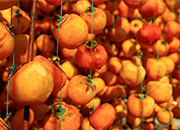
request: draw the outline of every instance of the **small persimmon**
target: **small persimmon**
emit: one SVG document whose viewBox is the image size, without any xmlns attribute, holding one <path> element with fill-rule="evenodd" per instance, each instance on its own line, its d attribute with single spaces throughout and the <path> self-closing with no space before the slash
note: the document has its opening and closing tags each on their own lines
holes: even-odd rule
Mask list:
<svg viewBox="0 0 180 130">
<path fill-rule="evenodd" d="M 119 74 L 121 69 L 122 69 L 122 63 L 120 62 L 122 62 L 120 58 L 118 57 L 112 57 L 109 59 L 108 66 L 109 70 L 115 74 Z"/>
<path fill-rule="evenodd" d="M 108 87 L 105 93 L 105 96 L 110 100 L 115 100 L 120 98 L 124 98 L 126 96 L 126 92 L 124 86 L 119 84 L 114 84 L 116 85 L 108 86 Z"/>
<path fill-rule="evenodd" d="M 166 125 L 172 122 L 172 121 L 174 117 L 172 111 L 171 111 L 168 109 L 161 109 L 161 110 L 157 112 L 156 117 L 158 121 L 162 124 Z"/>
<path fill-rule="evenodd" d="M 141 119 L 137 117 L 132 116 L 130 113 L 128 113 L 126 119 L 128 124 L 129 124 L 134 127 L 136 127 L 140 125 L 141 123 Z"/>
<path fill-rule="evenodd" d="M 78 74 L 78 70 L 71 62 L 67 60 L 66 62 L 65 60 L 65 62 L 61 64 L 61 68 L 65 73 L 67 77 L 68 80 L 69 78 L 69 80 L 74 77 L 74 76 Z"/>
<path fill-rule="evenodd" d="M 112 72 L 108 70 L 106 72 L 102 73 L 101 78 L 104 80 L 105 84 L 109 86 L 110 85 L 112 85 L 116 82 L 117 78 L 116 74 L 115 74 Z"/>
<path fill-rule="evenodd" d="M 87 0 L 79 0 L 81 1 L 77 1 L 74 5 L 74 12 L 79 15 L 80 15 L 85 12 L 85 10 L 89 7 L 91 7 L 91 3 Z"/>
<path fill-rule="evenodd" d="M 102 90 L 103 92 L 104 87 L 105 89 L 105 84 L 104 80 L 100 77 L 96 77 L 92 79 L 93 82 L 96 87 L 96 94 L 99 94 Z"/>
<path fill-rule="evenodd" d="M 166 66 L 167 69 L 166 70 L 168 74 L 172 73 L 175 67 L 175 62 L 174 64 L 173 60 L 168 57 L 161 57 L 160 60 L 164 62 Z"/>
</svg>

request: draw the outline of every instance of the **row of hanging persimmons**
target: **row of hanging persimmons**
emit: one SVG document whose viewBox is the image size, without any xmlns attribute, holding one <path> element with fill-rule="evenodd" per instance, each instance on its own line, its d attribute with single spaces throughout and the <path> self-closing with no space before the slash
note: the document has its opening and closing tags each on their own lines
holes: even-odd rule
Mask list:
<svg viewBox="0 0 180 130">
<path fill-rule="evenodd" d="M 29 128 L 37 130 L 60 130 L 79 130 L 106 130 L 139 129 L 152 130 L 158 128 L 155 119 L 161 124 L 167 125 L 165 129 L 178 129 L 177 123 L 172 122 L 174 118 L 180 119 L 180 41 L 180 0 L 94 0 L 92 6 L 92 0 L 38 0 L 35 25 L 35 35 L 33 51 L 33 60 L 27 63 L 28 52 L 30 20 L 32 0 L 9 0 L 0 2 L 0 27 L 1 31 L 0 44 L 0 61 L 1 83 L 0 106 L 1 118 L 5 117 L 7 101 L 7 89 L 10 97 L 8 103 L 9 110 L 12 114 L 10 121 L 12 130 L 23 130 L 23 117 L 24 105 L 30 105 L 29 122 Z M 12 70 L 13 61 L 15 61 L 15 69 L 8 83 L 8 78 Z M 63 2 L 61 11 L 61 2 Z"/>
</svg>

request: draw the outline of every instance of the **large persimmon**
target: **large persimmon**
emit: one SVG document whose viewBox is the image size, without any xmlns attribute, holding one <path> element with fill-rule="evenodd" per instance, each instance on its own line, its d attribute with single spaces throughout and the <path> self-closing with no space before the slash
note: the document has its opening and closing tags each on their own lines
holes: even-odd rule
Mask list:
<svg viewBox="0 0 180 130">
<path fill-rule="evenodd" d="M 165 63 L 160 60 L 159 60 L 155 58 L 148 58 L 145 64 L 145 68 L 147 73 L 147 77 L 152 80 L 157 80 L 163 77 L 166 73 L 167 68 L 166 67 Z"/>
<path fill-rule="evenodd" d="M 33 58 L 33 61 L 35 61 L 39 62 L 43 64 L 48 68 L 51 73 L 53 77 L 54 85 L 53 89 L 52 94 L 56 93 L 60 90 L 61 86 L 63 88 L 66 82 L 67 78 L 67 77 L 64 71 L 60 68 L 57 66 L 56 65 L 57 62 L 54 63 L 48 59 L 40 55 L 36 56 Z"/>
<path fill-rule="evenodd" d="M 122 63 L 122 68 L 119 74 L 121 79 L 122 79 L 125 84 L 132 88 L 134 88 L 141 84 L 141 83 L 145 77 L 146 73 L 146 71 L 143 66 L 139 65 L 136 64 L 129 60 L 123 60 Z"/>
<path fill-rule="evenodd" d="M 78 47 L 83 44 L 86 40 L 88 35 L 88 27 L 85 21 L 79 15 L 75 14 L 66 14 L 62 16 L 62 20 L 60 24 L 60 28 L 58 31 L 58 27 L 60 19 L 59 17 L 54 17 L 54 18 L 51 23 L 51 30 L 53 35 L 55 39 L 59 41 L 59 44 L 63 47 L 65 47 L 69 49 L 74 49 Z M 56 38 L 60 37 L 59 38 L 59 39 Z M 64 35 L 65 34 L 67 35 Z"/>
<path fill-rule="evenodd" d="M 100 130 L 104 130 L 111 126 L 112 125 L 114 121 L 116 116 L 116 112 L 114 106 L 110 105 L 112 104 L 107 103 L 103 103 L 94 110 L 89 120 L 90 121 L 90 125 L 95 129 Z"/>
<path fill-rule="evenodd" d="M 166 125 L 172 122 L 172 121 L 174 117 L 174 116 L 171 110 L 167 109 L 161 109 L 161 110 L 157 112 L 156 117 L 158 121 L 162 124 Z"/>
<path fill-rule="evenodd" d="M 104 12 L 105 11 L 97 7 L 95 7 L 94 6 L 93 11 L 91 7 L 88 7 L 85 11 L 84 13 L 80 14 L 80 16 L 84 19 L 87 24 L 88 28 L 90 34 L 91 32 L 91 28 L 93 32 L 93 34 L 96 34 L 103 33 L 103 31 L 105 28 L 107 21 L 106 13 Z M 93 20 L 92 22 L 94 23 L 91 23 L 92 17 L 91 19 L 92 15 L 93 13 Z M 94 27 L 91 27 L 92 26 Z"/>
<path fill-rule="evenodd" d="M 80 73 L 79 75 L 75 75 L 69 82 L 67 88 L 67 93 L 69 98 L 75 103 L 80 105 L 84 105 L 92 100 L 96 93 L 96 88 L 89 78 L 89 77 L 81 75 Z"/>
<path fill-rule="evenodd" d="M 84 44 L 79 47 L 78 47 L 77 51 L 75 55 L 75 60 L 79 67 L 91 68 L 95 69 L 99 69 L 106 63 L 107 57 L 107 53 L 105 49 L 102 45 L 98 44 L 95 40 L 92 41 L 90 40 L 88 41 Z"/>
<path fill-rule="evenodd" d="M 61 123 L 60 128 L 62 130 L 78 130 L 80 127 L 81 121 L 81 117 L 79 112 L 77 108 L 74 106 L 70 104 L 62 104 L 60 109 L 60 105 L 56 104 L 57 105 L 53 105 L 52 112 L 46 114 L 43 121 L 43 126 L 44 130 L 48 130 L 52 129 L 55 130 L 59 130 L 59 122 L 60 124 L 59 119 L 61 113 L 61 120 L 60 119 Z M 61 108 L 61 112 L 60 111 Z"/>
<path fill-rule="evenodd" d="M 27 12 L 23 11 L 25 10 L 19 9 L 15 4 L 13 7 L 12 22 L 13 26 L 14 24 L 14 28 L 12 28 L 13 33 L 16 34 L 20 34 L 25 33 L 28 29 L 30 25 L 30 17 Z M 0 11 L 5 22 L 6 21 L 8 24 L 9 26 L 11 23 L 11 8 L 7 8 L 9 9 L 2 10 Z"/>
<path fill-rule="evenodd" d="M 172 85 L 168 83 L 166 83 L 159 81 L 149 81 L 146 86 L 146 93 L 153 98 L 156 103 L 163 103 L 169 100 L 172 95 Z"/>
<path fill-rule="evenodd" d="M 142 118 L 146 118 L 150 117 L 153 113 L 154 111 L 155 103 L 153 98 L 147 95 L 141 94 L 133 94 L 129 95 L 129 96 L 127 100 L 127 109 L 130 114 L 135 117 Z"/>
<path fill-rule="evenodd" d="M 143 49 L 147 49 L 161 38 L 161 30 L 159 26 L 155 24 L 149 24 L 145 25 L 138 30 L 136 37 L 137 42 L 140 44 Z"/>
<path fill-rule="evenodd" d="M 9 88 L 9 92 L 10 96 L 16 103 L 24 105 L 30 105 L 41 104 L 45 102 L 51 94 L 53 90 L 54 86 L 53 78 L 51 73 L 49 69 L 43 64 L 36 61 L 31 61 L 24 65 L 18 70 L 12 76 L 10 80 Z"/>
</svg>

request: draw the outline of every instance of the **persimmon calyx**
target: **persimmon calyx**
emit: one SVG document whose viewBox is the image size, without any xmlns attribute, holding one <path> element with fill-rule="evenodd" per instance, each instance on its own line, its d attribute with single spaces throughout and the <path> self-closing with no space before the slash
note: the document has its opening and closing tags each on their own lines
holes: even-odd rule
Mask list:
<svg viewBox="0 0 180 130">
<path fill-rule="evenodd" d="M 97 13 L 97 10 L 96 9 L 91 7 L 87 7 L 87 10 L 86 8 L 85 13 L 89 15 Z"/>
<path fill-rule="evenodd" d="M 97 46 L 97 44 L 98 44 L 96 40 L 88 40 L 85 44 L 85 45 L 88 49 L 95 48 L 93 47 Z"/>
<path fill-rule="evenodd" d="M 84 76 L 83 78 L 87 85 L 88 83 L 89 86 L 93 86 L 93 83 L 91 79 L 90 80 L 90 76 Z"/>
<path fill-rule="evenodd" d="M 67 19 L 68 15 L 69 14 L 62 15 L 64 16 L 59 16 L 58 14 L 54 15 L 57 17 L 56 20 L 58 17 L 58 23 L 57 21 L 56 26 L 59 26 L 59 21 L 60 23 L 60 25 Z"/>
<path fill-rule="evenodd" d="M 12 30 L 14 27 L 14 25 L 7 25 L 9 24 L 5 21 L 3 21 L 3 23 L 7 29 L 11 34 L 14 38 L 14 32 L 13 34 Z"/>
<path fill-rule="evenodd" d="M 54 116 L 59 117 L 61 113 L 61 117 L 64 117 L 68 112 L 68 108 L 64 107 L 66 106 L 60 105 L 55 105 L 57 106 L 53 107 L 51 111 Z"/>
<path fill-rule="evenodd" d="M 7 118 L 6 116 L 4 119 L 0 118 L 0 122 L 9 130 L 10 128 L 8 124 L 7 125 L 8 119 L 9 117 L 10 119 L 11 113 L 9 113 Z"/>
<path fill-rule="evenodd" d="M 20 9 L 15 9 L 14 12 L 15 16 L 21 17 L 23 15 L 20 13 Z"/>
<path fill-rule="evenodd" d="M 62 71 L 61 67 L 60 60 L 61 59 L 57 58 L 54 60 L 50 58 L 47 59 L 50 61 L 55 65 Z"/>
<path fill-rule="evenodd" d="M 138 94 L 135 96 L 141 99 L 144 99 L 146 96 L 146 94 Z"/>
</svg>

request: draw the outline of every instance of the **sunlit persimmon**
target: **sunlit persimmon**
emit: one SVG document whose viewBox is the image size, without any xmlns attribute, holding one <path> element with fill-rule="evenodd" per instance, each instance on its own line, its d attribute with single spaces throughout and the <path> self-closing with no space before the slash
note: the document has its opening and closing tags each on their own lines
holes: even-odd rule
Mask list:
<svg viewBox="0 0 180 130">
<path fill-rule="evenodd" d="M 52 93 L 55 93 L 60 90 L 60 85 L 63 89 L 64 84 L 65 85 L 67 78 L 67 77 L 64 71 L 57 67 L 56 64 L 53 63 L 53 62 L 46 58 L 40 55 L 36 56 L 33 58 L 33 62 L 34 61 L 40 62 L 40 63 L 45 65 L 50 71 L 53 77 L 54 85 Z"/>
<path fill-rule="evenodd" d="M 163 56 L 167 56 L 169 52 L 169 44 L 167 43 L 165 42 L 167 41 L 159 40 L 158 41 L 154 43 L 152 47 L 153 51 L 153 53 L 157 58 L 157 56 L 162 57 Z"/>
<path fill-rule="evenodd" d="M 171 84 L 162 82 L 160 81 L 149 81 L 146 86 L 146 91 L 147 95 L 148 95 L 152 97 L 156 103 L 163 103 L 169 100 L 172 95 L 172 90 L 173 92 L 172 86 Z"/>
<path fill-rule="evenodd" d="M 162 124 L 166 125 L 170 123 L 172 122 L 170 121 L 172 121 L 174 117 L 172 111 L 171 111 L 168 109 L 160 109 L 162 110 L 158 111 L 156 117 L 158 121 Z"/>
<path fill-rule="evenodd" d="M 31 61 L 24 65 L 12 76 L 10 80 L 9 91 L 10 96 L 13 100 L 19 104 L 26 105 L 40 104 L 45 102 L 51 94 L 52 90 L 53 92 L 54 85 L 53 78 L 51 73 L 49 69 L 43 64 L 36 61 Z"/>
<path fill-rule="evenodd" d="M 120 75 L 121 78 L 125 84 L 132 88 L 134 88 L 141 84 L 142 80 L 145 78 L 146 72 L 146 71 L 143 66 L 136 65 L 136 64 L 129 60 L 123 60 L 122 63 L 122 68 L 119 75 Z"/>
<path fill-rule="evenodd" d="M 36 42 L 37 48 L 40 52 L 44 53 L 48 53 L 52 51 L 54 48 L 54 44 L 50 37 L 51 36 L 49 36 L 46 34 L 42 34 L 38 36 L 35 42 Z"/>
<path fill-rule="evenodd" d="M 60 119 L 61 123 L 60 128 L 62 130 L 66 130 L 70 129 L 72 130 L 76 130 L 80 128 L 81 121 L 81 117 L 79 112 L 77 108 L 74 106 L 70 104 L 62 104 L 61 106 L 62 112 L 61 114 L 59 110 L 60 110 L 60 106 L 59 104 L 57 105 L 53 105 L 52 112 L 46 114 L 43 121 L 43 129 L 46 130 L 51 130 L 49 129 L 58 130 L 59 128 L 59 119 L 60 113 L 61 115 L 61 121 Z"/>
<path fill-rule="evenodd" d="M 19 34 L 23 33 L 27 31 L 30 25 L 30 15 L 29 17 L 28 13 L 21 9 L 17 9 L 19 8 L 15 5 L 13 7 L 12 22 L 13 26 L 14 24 L 14 28 L 12 28 L 13 33 L 15 34 Z M 9 9 L 2 10 L 0 11 L 4 20 L 9 24 L 7 25 L 11 25 L 11 8 L 7 8 Z"/>
<path fill-rule="evenodd" d="M 74 5 L 74 12 L 78 14 L 79 15 L 85 12 L 85 10 L 89 7 L 91 7 L 91 3 L 87 0 L 79 0 L 81 1 L 77 1 Z"/>
<path fill-rule="evenodd" d="M 69 98 L 75 103 L 80 105 L 84 105 L 92 100 L 96 93 L 96 89 L 95 85 L 93 85 L 89 78 L 85 76 L 81 75 L 75 75 L 69 82 L 67 88 L 67 93 Z"/>
<path fill-rule="evenodd" d="M 95 129 L 103 130 L 106 129 L 112 125 L 114 121 L 116 116 L 116 112 L 114 107 L 109 103 L 103 103 L 94 110 L 89 120 L 90 121 L 90 125 Z"/>
<path fill-rule="evenodd" d="M 80 15 L 85 21 L 88 27 L 88 30 L 90 34 L 92 29 L 93 32 L 91 33 L 96 34 L 103 33 L 103 31 L 106 25 L 107 21 L 106 13 L 104 12 L 105 11 L 99 8 L 95 7 L 94 6 L 93 11 L 91 7 L 88 7 L 84 13 L 80 14 Z M 93 22 L 91 16 L 92 14 L 93 12 Z M 93 23 L 90 22 L 92 21 Z M 91 27 L 92 26 L 94 27 Z"/>
<path fill-rule="evenodd" d="M 127 102 L 127 109 L 130 114 L 135 117 L 142 118 L 148 118 L 154 111 L 155 103 L 153 98 L 147 95 L 141 94 L 132 94 L 128 97 Z"/>
<path fill-rule="evenodd" d="M 73 14 L 66 14 L 62 16 L 62 19 L 60 24 L 60 28 L 58 31 L 58 26 L 60 21 L 59 17 L 55 17 L 54 16 L 55 20 L 52 20 L 51 25 L 51 30 L 53 35 L 55 39 L 59 41 L 59 44 L 63 47 L 65 47 L 69 49 L 74 49 L 78 47 L 84 43 L 87 39 L 88 33 L 88 27 L 86 23 L 79 15 L 75 14 L 71 13 Z M 65 34 L 67 35 L 64 35 Z M 57 39 L 58 38 L 60 39 Z"/>
<path fill-rule="evenodd" d="M 120 74 L 119 73 L 122 68 L 122 62 L 121 64 L 122 60 L 118 57 L 112 57 L 109 59 L 108 66 L 109 70 L 114 73 L 116 74 Z"/>
<path fill-rule="evenodd" d="M 159 60 L 155 58 L 151 58 L 147 59 L 147 60 L 145 64 L 145 67 L 147 75 L 148 78 L 152 80 L 158 80 L 158 79 L 163 77 L 166 73 L 167 67 L 166 69 L 166 64 L 160 60 Z"/>
<path fill-rule="evenodd" d="M 143 26 L 143 22 L 141 20 L 137 19 L 133 19 L 130 23 L 130 32 L 134 37 L 136 35 L 139 29 Z"/>
</svg>

